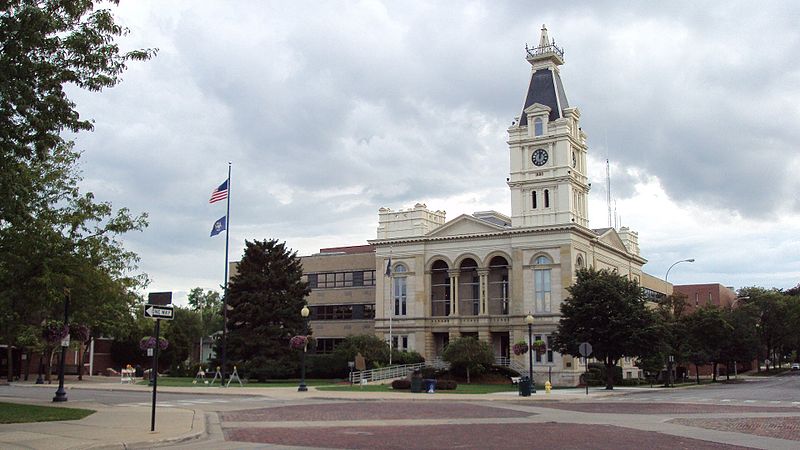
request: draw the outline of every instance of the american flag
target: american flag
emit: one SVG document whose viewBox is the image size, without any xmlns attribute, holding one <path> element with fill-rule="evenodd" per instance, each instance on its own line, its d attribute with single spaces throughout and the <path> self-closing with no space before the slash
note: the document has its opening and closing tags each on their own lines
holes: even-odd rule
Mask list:
<svg viewBox="0 0 800 450">
<path fill-rule="evenodd" d="M 208 203 L 214 203 L 218 201 L 226 199 L 228 196 L 228 180 L 224 181 L 219 187 L 212 191 L 211 196 Z"/>
</svg>

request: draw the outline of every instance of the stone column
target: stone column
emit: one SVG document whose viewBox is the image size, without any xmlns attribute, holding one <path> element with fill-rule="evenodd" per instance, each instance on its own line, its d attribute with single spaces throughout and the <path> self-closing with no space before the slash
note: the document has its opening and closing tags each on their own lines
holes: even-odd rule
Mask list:
<svg viewBox="0 0 800 450">
<path fill-rule="evenodd" d="M 479 293 L 480 297 L 479 302 L 479 314 L 484 315 L 488 314 L 488 279 L 489 269 L 478 269 L 477 271 L 479 275 Z"/>
<path fill-rule="evenodd" d="M 460 271 L 457 269 L 452 269 L 447 272 L 450 278 L 451 310 L 450 316 L 459 316 L 459 288 L 458 290 L 459 275 Z"/>
</svg>

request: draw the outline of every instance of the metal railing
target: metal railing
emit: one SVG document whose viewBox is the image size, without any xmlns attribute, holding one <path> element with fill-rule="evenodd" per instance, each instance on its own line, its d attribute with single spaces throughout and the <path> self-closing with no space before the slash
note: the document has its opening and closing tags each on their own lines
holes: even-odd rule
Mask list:
<svg viewBox="0 0 800 450">
<path fill-rule="evenodd" d="M 517 361 L 507 357 L 496 357 L 495 364 L 498 365 L 508 367 L 520 373 L 520 375 L 529 376 L 530 374 L 527 366 Z"/>
<path fill-rule="evenodd" d="M 439 357 L 431 361 L 413 364 L 399 365 L 360 371 L 351 372 L 350 379 L 351 383 L 366 383 L 407 377 L 410 373 L 421 369 L 425 367 L 432 367 L 436 369 L 444 369 L 449 368 L 449 364 L 443 361 Z"/>
</svg>

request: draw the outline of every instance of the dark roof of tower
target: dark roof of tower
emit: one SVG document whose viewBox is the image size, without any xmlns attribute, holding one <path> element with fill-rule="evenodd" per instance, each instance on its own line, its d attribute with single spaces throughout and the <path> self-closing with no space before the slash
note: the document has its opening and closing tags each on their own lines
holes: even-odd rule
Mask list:
<svg viewBox="0 0 800 450">
<path fill-rule="evenodd" d="M 563 109 L 568 108 L 569 106 L 564 90 L 562 82 L 558 73 L 546 68 L 535 70 L 532 74 L 525 101 L 520 118 L 519 126 L 527 126 L 527 114 L 523 111 L 535 103 L 537 103 L 548 106 L 551 110 L 549 116 L 549 120 L 552 121 L 563 117 Z"/>
</svg>

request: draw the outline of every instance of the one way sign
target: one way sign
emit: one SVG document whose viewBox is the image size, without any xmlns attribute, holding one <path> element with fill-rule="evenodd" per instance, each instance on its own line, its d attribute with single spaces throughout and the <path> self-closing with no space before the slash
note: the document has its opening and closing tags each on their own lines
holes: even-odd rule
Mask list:
<svg viewBox="0 0 800 450">
<path fill-rule="evenodd" d="M 172 306 L 165 306 L 149 304 L 144 304 L 144 317 L 147 318 L 159 319 L 172 320 L 174 317 L 174 310 Z"/>
</svg>

